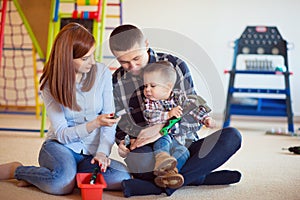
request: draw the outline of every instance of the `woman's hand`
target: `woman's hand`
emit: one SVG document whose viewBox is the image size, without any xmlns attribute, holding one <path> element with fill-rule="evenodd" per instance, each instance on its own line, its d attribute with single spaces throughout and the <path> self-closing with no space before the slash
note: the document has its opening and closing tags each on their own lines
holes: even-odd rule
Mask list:
<svg viewBox="0 0 300 200">
<path fill-rule="evenodd" d="M 118 154 L 123 158 L 127 157 L 127 155 L 130 151 L 125 145 L 125 140 L 122 140 L 118 146 Z"/>
<path fill-rule="evenodd" d="M 95 164 L 97 161 L 101 170 L 101 172 L 106 172 L 108 166 L 109 168 L 111 161 L 105 154 L 101 152 L 97 152 L 95 156 L 91 161 L 91 164 Z"/>
<path fill-rule="evenodd" d="M 112 113 L 110 114 L 104 114 L 98 115 L 96 119 L 95 119 L 97 124 L 100 126 L 98 127 L 103 126 L 110 126 L 110 127 L 117 123 L 118 123 L 118 122 L 120 119 L 120 117 L 116 118 L 113 118 L 114 114 Z"/>
<path fill-rule="evenodd" d="M 120 117 L 116 118 L 112 117 L 114 116 L 114 113 L 110 113 L 112 114 L 102 114 L 98 116 L 97 117 L 97 118 L 92 121 L 88 122 L 87 125 L 87 129 L 89 133 L 98 128 L 102 126 L 110 126 L 110 127 L 117 123 L 122 118 Z"/>
</svg>

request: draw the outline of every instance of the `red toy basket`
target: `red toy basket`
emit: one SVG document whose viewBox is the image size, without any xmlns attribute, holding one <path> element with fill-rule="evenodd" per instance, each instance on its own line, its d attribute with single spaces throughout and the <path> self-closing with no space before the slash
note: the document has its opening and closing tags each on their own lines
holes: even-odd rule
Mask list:
<svg viewBox="0 0 300 200">
<path fill-rule="evenodd" d="M 92 173 L 77 173 L 76 178 L 78 187 L 81 189 L 81 194 L 82 200 L 102 200 L 102 196 L 103 188 L 106 188 L 106 183 L 102 174 L 98 174 L 97 176 L 96 183 L 94 184 L 90 184 L 90 179 L 92 175 Z"/>
</svg>

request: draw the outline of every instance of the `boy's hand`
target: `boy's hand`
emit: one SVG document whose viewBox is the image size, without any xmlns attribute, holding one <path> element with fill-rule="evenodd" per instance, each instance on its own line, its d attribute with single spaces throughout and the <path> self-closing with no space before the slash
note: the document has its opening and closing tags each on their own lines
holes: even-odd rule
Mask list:
<svg viewBox="0 0 300 200">
<path fill-rule="evenodd" d="M 182 113 L 182 109 L 183 110 L 181 106 L 177 106 L 177 107 L 171 109 L 168 113 L 168 117 L 170 118 L 174 117 L 173 116 L 177 118 L 181 117 Z"/>
<path fill-rule="evenodd" d="M 215 120 L 210 117 L 207 117 L 204 121 L 204 125 L 208 128 L 215 128 L 216 127 L 216 123 Z"/>
</svg>

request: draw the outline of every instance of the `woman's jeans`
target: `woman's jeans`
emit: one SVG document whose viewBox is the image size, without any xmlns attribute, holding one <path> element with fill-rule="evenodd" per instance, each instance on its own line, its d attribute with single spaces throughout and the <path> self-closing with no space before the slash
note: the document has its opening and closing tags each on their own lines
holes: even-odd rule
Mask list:
<svg viewBox="0 0 300 200">
<path fill-rule="evenodd" d="M 93 172 L 94 168 L 98 166 L 98 164 L 92 164 L 90 163 L 93 156 L 80 154 L 74 152 L 70 149 L 61 144 L 56 141 L 48 140 L 43 143 L 39 156 L 39 161 L 40 167 L 30 166 L 21 166 L 16 169 L 15 174 L 15 178 L 19 180 L 23 180 L 34 185 L 44 192 L 52 194 L 61 195 L 71 193 L 76 184 L 76 173 L 83 172 Z M 101 172 L 107 184 L 107 190 L 121 190 L 121 184 L 122 180 L 126 179 L 130 179 L 130 176 L 125 165 L 115 160 L 111 160 L 111 164 L 105 173 Z"/>
</svg>

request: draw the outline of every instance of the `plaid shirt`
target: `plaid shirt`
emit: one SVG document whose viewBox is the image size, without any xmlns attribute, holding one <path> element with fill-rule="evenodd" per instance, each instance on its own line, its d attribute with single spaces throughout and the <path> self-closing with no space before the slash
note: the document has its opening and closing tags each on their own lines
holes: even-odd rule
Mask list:
<svg viewBox="0 0 300 200">
<path fill-rule="evenodd" d="M 151 100 L 146 98 L 144 102 L 144 116 L 149 125 L 153 125 L 161 123 L 166 123 L 169 118 L 168 113 L 173 108 L 180 106 L 184 109 L 188 102 L 193 100 L 189 100 L 184 92 L 177 89 L 174 89 L 171 94 L 169 98 L 165 100 Z M 204 106 L 200 106 L 187 113 L 194 117 L 195 120 L 203 124 L 204 119 L 209 115 Z M 174 126 L 171 130 L 171 134 L 180 144 L 184 145 L 186 137 L 186 132 L 178 130 L 178 127 Z M 183 118 L 179 123 L 183 130 L 188 130 L 188 127 L 182 128 L 190 123 Z"/>
<path fill-rule="evenodd" d="M 119 67 L 113 74 L 113 89 L 116 112 L 126 109 L 127 114 L 123 115 L 121 119 L 118 124 L 116 131 L 116 142 L 118 143 L 125 138 L 127 134 L 132 137 L 136 137 L 142 129 L 146 127 L 148 124 L 143 115 L 143 103 L 144 99 L 143 90 L 143 82 L 142 77 L 138 76 L 134 76 L 126 71 L 123 67 Z M 185 62 L 178 58 L 169 54 L 159 53 L 155 53 L 150 47 L 148 51 L 149 57 L 149 63 L 156 62 L 162 60 L 166 60 L 172 63 L 177 73 L 177 78 L 176 83 L 174 87 L 186 92 L 186 94 L 196 94 L 194 87 L 192 78 L 189 70 Z M 193 140 L 198 139 L 196 132 L 200 129 L 199 123 L 195 122 L 187 125 L 188 129 L 188 137 Z"/>
</svg>

